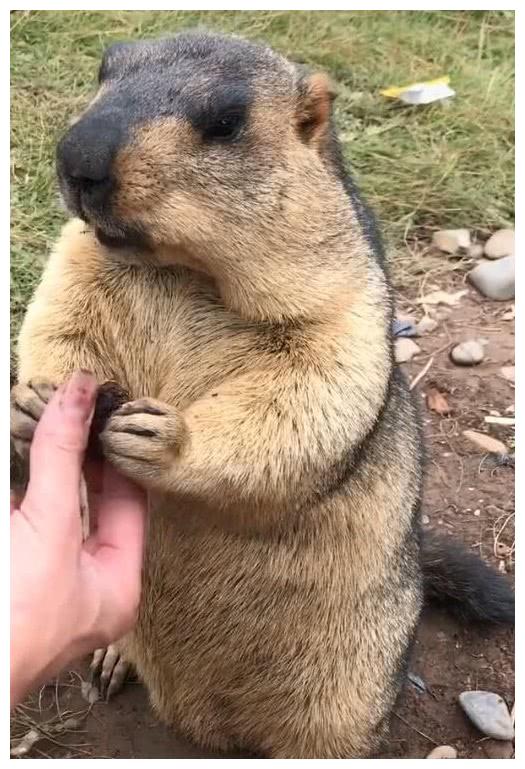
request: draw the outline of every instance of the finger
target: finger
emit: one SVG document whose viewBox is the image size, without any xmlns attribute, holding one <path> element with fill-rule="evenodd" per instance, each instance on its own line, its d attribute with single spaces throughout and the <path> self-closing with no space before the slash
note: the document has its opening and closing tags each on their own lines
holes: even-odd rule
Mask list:
<svg viewBox="0 0 525 769">
<path fill-rule="evenodd" d="M 40 526 L 43 520 L 48 527 L 52 520 L 62 527 L 64 516 L 79 516 L 79 497 L 82 462 L 87 442 L 97 389 L 96 380 L 89 372 L 80 371 L 74 374 L 67 384 L 59 388 L 46 407 L 37 426 L 30 452 L 30 478 L 26 495 L 22 504 L 25 514 L 31 518 L 34 525 Z"/>
</svg>

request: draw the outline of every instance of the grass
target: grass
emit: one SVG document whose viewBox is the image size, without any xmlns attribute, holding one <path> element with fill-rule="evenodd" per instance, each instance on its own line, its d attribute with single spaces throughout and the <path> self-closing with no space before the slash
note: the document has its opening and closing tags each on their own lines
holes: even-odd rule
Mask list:
<svg viewBox="0 0 525 769">
<path fill-rule="evenodd" d="M 407 239 L 424 238 L 431 228 L 453 226 L 485 231 L 512 223 L 514 187 L 514 14 L 510 11 L 314 11 L 107 11 L 12 11 L 12 200 L 12 338 L 16 335 L 24 309 L 40 273 L 43 260 L 63 220 L 56 198 L 53 162 L 56 138 L 93 89 L 101 50 L 114 40 L 164 35 L 199 25 L 263 40 L 293 58 L 327 70 L 338 84 L 337 117 L 346 153 L 358 181 L 379 216 L 388 243 L 405 274 L 412 269 L 411 257 L 400 247 Z M 457 96 L 448 103 L 417 107 L 398 106 L 378 95 L 381 88 L 434 77 L 449 73 Z"/>
</svg>

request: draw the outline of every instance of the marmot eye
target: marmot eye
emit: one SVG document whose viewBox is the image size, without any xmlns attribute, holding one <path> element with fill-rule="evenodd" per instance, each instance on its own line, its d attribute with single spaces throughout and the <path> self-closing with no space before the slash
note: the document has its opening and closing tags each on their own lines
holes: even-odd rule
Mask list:
<svg viewBox="0 0 525 769">
<path fill-rule="evenodd" d="M 238 137 L 241 130 L 243 121 L 241 115 L 237 113 L 223 115 L 207 128 L 205 129 L 204 136 L 205 140 L 214 140 L 231 141 Z"/>
</svg>

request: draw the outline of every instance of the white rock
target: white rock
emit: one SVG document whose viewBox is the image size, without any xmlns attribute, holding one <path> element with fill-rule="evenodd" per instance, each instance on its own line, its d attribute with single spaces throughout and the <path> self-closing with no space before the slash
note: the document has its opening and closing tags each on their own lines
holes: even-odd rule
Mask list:
<svg viewBox="0 0 525 769">
<path fill-rule="evenodd" d="M 421 523 L 424 525 L 428 525 L 430 522 L 429 516 L 428 516 L 425 514 L 424 513 L 421 517 Z"/>
<path fill-rule="evenodd" d="M 475 268 L 468 273 L 468 277 L 470 281 L 477 289 L 481 293 L 488 298 L 500 301 L 506 301 L 514 298 L 515 294 L 515 260 L 514 256 L 508 256 L 493 262 L 485 260 L 481 261 Z"/>
<path fill-rule="evenodd" d="M 406 323 L 411 325 L 415 325 L 416 324 L 416 320 L 414 316 L 414 315 L 409 314 L 401 312 L 397 312 L 399 313 L 396 313 L 396 320 L 400 322 L 401 323 Z"/>
<path fill-rule="evenodd" d="M 493 234 L 485 244 L 484 251 L 486 258 L 495 259 L 515 254 L 515 232 L 511 229 L 501 229 Z"/>
<path fill-rule="evenodd" d="M 457 752 L 452 746 L 444 745 L 435 748 L 427 755 L 426 759 L 457 759 Z"/>
<path fill-rule="evenodd" d="M 484 359 L 484 350 L 482 344 L 476 340 L 467 340 L 453 347 L 450 354 L 452 361 L 458 365 L 465 366 L 471 366 L 479 364 Z"/>
<path fill-rule="evenodd" d="M 499 372 L 502 377 L 511 382 L 515 384 L 515 366 L 506 366 L 500 368 Z"/>
<path fill-rule="evenodd" d="M 421 351 L 418 345 L 409 338 L 398 338 L 395 341 L 394 353 L 395 351 L 395 359 L 397 363 L 404 363 L 409 361 L 417 354 Z"/>
<path fill-rule="evenodd" d="M 464 711 L 475 726 L 486 736 L 496 739 L 508 741 L 514 739 L 514 727 L 507 706 L 502 697 L 495 693 L 483 691 L 466 691 L 459 695 L 459 702 Z"/>
<path fill-rule="evenodd" d="M 432 238 L 432 242 L 438 249 L 446 253 L 455 254 L 461 248 L 468 249 L 471 243 L 469 230 L 465 229 L 458 229 L 456 230 L 442 230 L 434 232 Z"/>
<path fill-rule="evenodd" d="M 463 434 L 465 438 L 474 443 L 485 452 L 490 453 L 503 454 L 507 454 L 508 452 L 507 446 L 502 442 L 486 434 L 471 430 L 464 430 Z"/>
<path fill-rule="evenodd" d="M 484 249 L 482 245 L 478 243 L 474 243 L 468 248 L 467 253 L 470 258 L 477 259 L 481 257 L 484 253 Z"/>
<path fill-rule="evenodd" d="M 425 315 L 416 325 L 418 335 L 423 335 L 428 334 L 434 331 L 438 327 L 438 323 L 435 319 L 430 317 L 429 315 Z"/>
</svg>

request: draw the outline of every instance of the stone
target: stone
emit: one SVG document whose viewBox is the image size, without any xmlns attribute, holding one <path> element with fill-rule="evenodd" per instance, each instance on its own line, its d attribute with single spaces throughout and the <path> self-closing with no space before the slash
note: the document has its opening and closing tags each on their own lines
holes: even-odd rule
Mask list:
<svg viewBox="0 0 525 769">
<path fill-rule="evenodd" d="M 468 256 L 473 259 L 477 259 L 483 256 L 484 250 L 483 245 L 476 243 L 470 246 L 467 250 Z"/>
<path fill-rule="evenodd" d="M 428 315 L 425 315 L 416 325 L 417 334 L 420 336 L 431 333 L 438 327 L 438 321 Z"/>
<path fill-rule="evenodd" d="M 460 694 L 459 699 L 460 704 L 466 714 L 475 726 L 484 734 L 497 740 L 510 741 L 514 739 L 514 728 L 511 716 L 503 698 L 496 693 L 483 691 L 467 691 Z"/>
<path fill-rule="evenodd" d="M 490 453 L 503 454 L 507 454 L 508 452 L 507 446 L 502 442 L 484 433 L 480 433 L 473 430 L 466 430 L 462 433 L 468 440 L 474 443 L 485 452 Z"/>
<path fill-rule="evenodd" d="M 444 745 L 435 748 L 427 755 L 426 759 L 457 759 L 457 751 L 452 746 Z"/>
<path fill-rule="evenodd" d="M 468 279 L 477 290 L 487 298 L 499 301 L 507 301 L 513 299 L 515 295 L 515 260 L 514 256 L 507 256 L 492 262 L 485 260 L 481 261 L 475 268 L 468 273 Z"/>
<path fill-rule="evenodd" d="M 416 321 L 415 316 L 408 313 L 401 312 L 397 312 L 395 317 L 397 321 L 410 324 L 411 325 L 415 325 Z"/>
<path fill-rule="evenodd" d="M 499 372 L 501 377 L 514 384 L 515 382 L 515 366 L 506 366 L 500 368 Z"/>
<path fill-rule="evenodd" d="M 450 354 L 451 359 L 455 364 L 463 366 L 471 366 L 479 364 L 484 359 L 484 349 L 482 344 L 476 340 L 468 340 L 454 346 L 451 351 Z"/>
<path fill-rule="evenodd" d="M 493 234 L 486 242 L 484 248 L 484 253 L 487 258 L 492 259 L 496 259 L 515 254 L 515 233 L 513 229 L 501 229 Z"/>
<path fill-rule="evenodd" d="M 495 553 L 496 557 L 501 558 L 505 558 L 509 557 L 512 553 L 512 548 L 508 545 L 502 542 L 498 541 L 495 545 Z"/>
<path fill-rule="evenodd" d="M 397 363 L 404 363 L 409 361 L 421 351 L 418 345 L 409 338 L 399 338 L 395 340 L 395 345 L 394 349 L 395 353 L 395 359 Z"/>
<path fill-rule="evenodd" d="M 461 248 L 468 249 L 471 244 L 469 230 L 465 229 L 458 229 L 456 230 L 441 230 L 433 233 L 432 240 L 433 245 L 443 252 L 453 255 L 457 253 Z"/>
<path fill-rule="evenodd" d="M 428 515 L 424 514 L 421 517 L 421 522 L 423 525 L 427 525 L 430 523 L 430 519 Z"/>
</svg>

